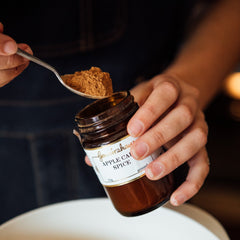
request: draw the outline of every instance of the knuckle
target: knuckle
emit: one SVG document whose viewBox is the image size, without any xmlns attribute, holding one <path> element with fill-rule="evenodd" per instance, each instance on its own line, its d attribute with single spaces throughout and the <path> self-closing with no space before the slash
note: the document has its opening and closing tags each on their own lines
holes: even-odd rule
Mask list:
<svg viewBox="0 0 240 240">
<path fill-rule="evenodd" d="M 172 81 L 169 80 L 162 82 L 162 85 L 163 91 L 167 93 L 175 98 L 177 98 L 179 93 L 179 87 Z"/>
<path fill-rule="evenodd" d="M 182 164 L 181 163 L 181 162 L 179 157 L 176 153 L 172 152 L 170 157 L 172 164 L 172 168 L 175 169 Z"/>
<path fill-rule="evenodd" d="M 194 96 L 196 97 L 194 98 L 199 98 L 200 94 L 199 88 L 198 90 L 196 87 L 192 87 L 191 92 L 193 95 Z"/>
<path fill-rule="evenodd" d="M 204 171 L 207 177 L 207 175 L 208 175 L 210 171 L 210 167 L 208 162 L 205 162 L 204 167 Z"/>
<path fill-rule="evenodd" d="M 208 155 L 206 149 L 205 149 L 203 153 L 203 171 L 206 176 L 207 176 L 210 170 L 210 163 Z"/>
<path fill-rule="evenodd" d="M 183 120 L 189 124 L 193 122 L 194 118 L 194 114 L 193 110 L 190 106 L 186 104 L 182 104 L 180 107 L 182 113 L 183 119 Z"/>
<path fill-rule="evenodd" d="M 200 143 L 200 145 L 204 146 L 207 142 L 207 135 L 206 131 L 202 128 L 198 127 L 200 128 L 195 129 L 196 140 Z"/>
<path fill-rule="evenodd" d="M 198 115 L 200 119 L 204 120 L 205 122 L 205 116 L 203 112 L 201 111 L 199 111 Z"/>
<path fill-rule="evenodd" d="M 191 185 L 191 187 L 193 194 L 197 193 L 200 189 L 202 185 L 202 183 L 198 182 L 192 182 Z"/>
<path fill-rule="evenodd" d="M 155 142 L 162 144 L 166 143 L 165 142 L 165 138 L 163 134 L 159 131 L 155 131 L 153 134 L 153 138 Z"/>
<path fill-rule="evenodd" d="M 155 116 L 156 114 L 156 112 L 154 106 L 150 104 L 146 104 L 142 106 L 143 115 L 146 116 Z"/>
</svg>

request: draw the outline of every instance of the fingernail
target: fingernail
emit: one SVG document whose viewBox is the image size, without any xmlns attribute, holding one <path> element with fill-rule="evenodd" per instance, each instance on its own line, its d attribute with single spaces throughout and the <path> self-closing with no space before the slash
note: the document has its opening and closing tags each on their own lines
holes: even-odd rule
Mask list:
<svg viewBox="0 0 240 240">
<path fill-rule="evenodd" d="M 3 51 L 7 54 L 12 54 L 16 53 L 17 48 L 16 44 L 12 41 L 8 41 L 4 44 L 3 49 Z"/>
<path fill-rule="evenodd" d="M 137 120 L 135 120 L 131 122 L 130 123 L 128 127 L 128 132 L 132 137 L 136 137 L 140 135 L 143 132 L 144 126 L 142 122 L 136 119 Z"/>
<path fill-rule="evenodd" d="M 154 179 L 154 176 L 150 168 L 147 167 L 145 170 L 146 176 L 150 179 Z"/>
<path fill-rule="evenodd" d="M 146 173 L 147 177 L 150 177 L 148 178 L 155 180 L 153 179 L 157 179 L 160 178 L 163 174 L 163 168 L 161 163 L 157 162 L 152 162 L 150 166 L 146 168 Z"/>
<path fill-rule="evenodd" d="M 172 204 L 175 206 L 178 206 L 182 204 L 186 201 L 186 199 L 185 195 L 181 194 L 179 194 L 172 200 Z"/>
<path fill-rule="evenodd" d="M 133 148 L 132 150 L 132 154 L 135 159 L 141 158 L 141 157 L 145 156 L 148 152 L 149 148 L 147 144 L 143 142 L 138 142 L 140 143 L 136 143 Z"/>
</svg>

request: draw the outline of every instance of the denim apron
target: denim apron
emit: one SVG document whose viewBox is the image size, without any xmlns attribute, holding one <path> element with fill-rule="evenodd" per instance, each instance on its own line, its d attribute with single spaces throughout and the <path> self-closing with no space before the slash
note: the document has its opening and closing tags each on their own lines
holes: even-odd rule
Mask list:
<svg viewBox="0 0 240 240">
<path fill-rule="evenodd" d="M 5 32 L 14 38 L 18 42 L 26 42 L 33 48 L 34 54 L 51 64 L 62 74 L 88 69 L 92 66 L 97 66 L 110 73 L 112 78 L 114 91 L 129 89 L 134 86 L 136 79 L 143 78 L 147 79 L 166 68 L 173 58 L 181 42 L 183 28 L 194 2 L 172 0 L 167 3 L 160 1 L 88 1 L 32 1 L 25 6 L 22 1 L 17 1 L 14 9 L 10 6 L 5 6 L 1 8 L 2 21 L 5 26 Z M 0 89 L 0 223 L 22 213 L 38 207 L 53 203 L 74 199 L 106 196 L 104 191 L 91 167 L 87 166 L 84 161 L 84 153 L 78 140 L 72 133 L 75 126 L 74 117 L 77 112 L 92 101 L 73 94 L 62 86 L 51 72 L 31 62 L 29 67 L 13 81 Z"/>
</svg>

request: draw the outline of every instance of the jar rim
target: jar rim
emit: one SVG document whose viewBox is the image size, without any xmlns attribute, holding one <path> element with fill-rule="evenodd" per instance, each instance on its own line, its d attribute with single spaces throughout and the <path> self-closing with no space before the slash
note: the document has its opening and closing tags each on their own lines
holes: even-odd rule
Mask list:
<svg viewBox="0 0 240 240">
<path fill-rule="evenodd" d="M 133 97 L 130 93 L 129 91 L 119 91 L 121 92 L 116 92 L 114 93 L 109 97 L 102 99 L 97 100 L 90 104 L 85 107 L 76 114 L 75 119 L 78 125 L 78 127 L 87 127 L 95 123 L 110 117 L 114 115 L 114 114 L 118 114 L 128 106 L 127 102 L 123 100 L 125 100 L 130 97 L 134 98 Z M 108 103 L 115 103 L 110 107 L 112 108 L 104 108 L 107 104 Z M 100 108 L 101 105 L 101 110 Z"/>
</svg>

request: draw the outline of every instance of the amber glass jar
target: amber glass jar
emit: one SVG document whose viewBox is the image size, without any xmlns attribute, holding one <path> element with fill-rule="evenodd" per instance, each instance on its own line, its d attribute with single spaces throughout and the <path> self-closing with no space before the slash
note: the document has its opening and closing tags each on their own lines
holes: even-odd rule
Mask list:
<svg viewBox="0 0 240 240">
<path fill-rule="evenodd" d="M 107 194 L 118 212 L 125 216 L 134 216 L 142 214 L 154 209 L 163 204 L 168 200 L 173 188 L 173 178 L 171 174 L 157 181 L 151 181 L 145 175 L 145 166 L 155 159 L 161 150 L 142 160 L 134 160 L 130 153 L 130 146 L 135 139 L 128 135 L 126 128 L 128 122 L 138 108 L 137 102 L 136 104 L 132 95 L 127 92 L 118 92 L 107 98 L 98 100 L 87 106 L 76 115 L 76 120 L 80 136 L 80 141 L 93 166 L 96 173 Z"/>
</svg>

